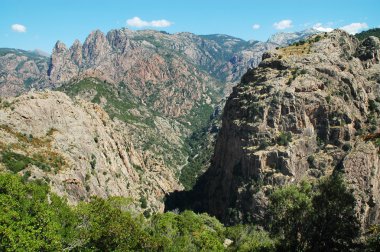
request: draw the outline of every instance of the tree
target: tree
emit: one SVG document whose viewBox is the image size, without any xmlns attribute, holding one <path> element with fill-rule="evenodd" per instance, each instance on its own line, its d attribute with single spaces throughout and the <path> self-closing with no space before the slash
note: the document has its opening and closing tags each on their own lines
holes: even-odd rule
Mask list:
<svg viewBox="0 0 380 252">
<path fill-rule="evenodd" d="M 375 225 L 371 227 L 369 231 L 369 235 L 367 238 L 366 251 L 374 252 L 379 251 L 380 251 L 380 225 Z"/>
<path fill-rule="evenodd" d="M 267 232 L 258 228 L 254 226 L 246 225 L 238 225 L 232 226 L 227 228 L 226 232 L 226 236 L 233 241 L 229 248 L 230 251 L 237 251 L 244 252 L 253 251 L 268 252 L 272 252 L 276 251 L 277 244 L 277 240 L 271 238 Z"/>
<path fill-rule="evenodd" d="M 279 237 L 280 241 L 280 250 L 289 251 L 304 251 L 306 247 L 306 239 L 305 235 L 310 228 L 310 224 L 309 219 L 313 212 L 312 205 L 312 188 L 310 183 L 303 182 L 299 185 L 289 185 L 274 191 L 270 196 L 270 202 L 268 214 L 269 224 L 269 229 L 271 233 Z"/>
<path fill-rule="evenodd" d="M 353 247 L 354 247 L 354 240 L 359 237 L 360 230 L 360 226 L 355 214 L 355 199 L 352 193 L 348 190 L 341 174 L 337 173 L 326 179 L 323 179 L 319 184 L 317 193 L 313 198 L 313 204 L 314 214 L 312 217 L 312 228 L 307 237 L 310 251 L 346 251 Z"/>
<path fill-rule="evenodd" d="M 59 251 L 63 249 L 63 244 L 69 243 L 70 236 L 62 232 L 61 225 L 70 226 L 69 221 L 60 219 L 62 213 L 60 210 L 56 211 L 55 206 L 64 204 L 60 198 L 49 192 L 48 186 L 38 181 L 27 183 L 23 182 L 21 176 L 5 173 L 0 173 L 0 251 L 23 251 L 27 248 L 30 251 Z"/>
<path fill-rule="evenodd" d="M 216 219 L 205 214 L 196 214 L 190 211 L 185 211 L 180 214 L 176 214 L 171 212 L 156 215 L 152 218 L 151 223 L 152 232 L 155 237 L 163 239 L 165 251 L 223 251 L 223 242 L 225 238 L 224 232 L 225 230 L 224 226 Z"/>
<path fill-rule="evenodd" d="M 144 220 L 142 216 L 140 219 L 135 218 L 128 212 L 122 209 L 126 208 L 125 201 L 123 198 L 117 197 L 112 197 L 107 200 L 95 197 L 88 203 L 80 203 L 77 209 L 79 220 L 79 235 L 81 242 L 80 250 L 111 251 L 119 250 L 118 251 L 154 250 L 155 245 L 149 234 L 144 229 Z"/>
</svg>

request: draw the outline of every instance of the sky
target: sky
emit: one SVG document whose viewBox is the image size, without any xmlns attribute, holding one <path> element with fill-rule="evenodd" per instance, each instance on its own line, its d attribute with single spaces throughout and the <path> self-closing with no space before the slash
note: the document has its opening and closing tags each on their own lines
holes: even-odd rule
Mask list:
<svg viewBox="0 0 380 252">
<path fill-rule="evenodd" d="M 0 0 L 0 47 L 17 48 L 27 50 L 40 49 L 49 53 L 58 39 L 69 46 L 78 38 L 82 43 L 91 31 L 99 29 L 105 33 L 112 29 L 119 29 L 125 27 L 135 30 L 142 29 L 152 29 L 166 31 L 170 33 L 181 32 L 191 32 L 197 34 L 227 34 L 247 40 L 257 40 L 266 41 L 273 33 L 298 31 L 313 27 L 323 31 L 328 31 L 334 28 L 342 28 L 353 34 L 365 29 L 380 27 L 380 0 L 265 0 L 175 0 L 64 0 L 35 0 Z"/>
</svg>

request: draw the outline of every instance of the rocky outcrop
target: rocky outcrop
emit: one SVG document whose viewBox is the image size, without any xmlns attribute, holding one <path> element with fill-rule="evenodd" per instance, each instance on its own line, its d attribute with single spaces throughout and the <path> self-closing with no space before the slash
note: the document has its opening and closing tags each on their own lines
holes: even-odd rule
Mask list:
<svg viewBox="0 0 380 252">
<path fill-rule="evenodd" d="M 18 173 L 30 179 L 41 179 L 47 181 L 55 193 L 67 197 L 71 203 L 89 199 L 93 194 L 100 197 L 117 196 L 124 196 L 132 199 L 136 209 L 141 209 L 145 211 L 163 211 L 163 198 L 166 193 L 181 188 L 173 171 L 167 168 L 159 158 L 154 157 L 151 152 L 136 149 L 131 141 L 129 130 L 125 124 L 117 120 L 112 121 L 100 106 L 80 99 L 72 100 L 66 95 L 60 92 L 45 92 L 31 92 L 19 97 L 5 100 L 0 110 L 0 169 L 9 169 L 20 162 L 27 162 L 27 166 Z M 15 153 L 11 164 L 6 163 L 10 156 L 6 153 Z"/>
<path fill-rule="evenodd" d="M 199 211 L 206 211 L 228 223 L 239 221 L 258 221 L 263 220 L 267 203 L 267 195 L 274 188 L 285 184 L 298 182 L 304 179 L 317 179 L 339 170 L 343 172 L 349 187 L 353 189 L 357 202 L 357 213 L 363 227 L 380 221 L 379 154 L 379 139 L 364 137 L 373 132 L 379 132 L 380 113 L 379 78 L 380 65 L 377 60 L 380 44 L 376 38 L 369 38 L 361 43 L 354 37 L 342 31 L 337 30 L 329 34 L 316 35 L 301 44 L 283 48 L 263 55 L 263 59 L 258 68 L 249 71 L 243 76 L 242 81 L 233 91 L 226 104 L 224 111 L 221 130 L 218 136 L 211 167 L 199 180 L 193 191 L 172 194 L 167 203 L 167 209 L 191 207 Z"/>
</svg>

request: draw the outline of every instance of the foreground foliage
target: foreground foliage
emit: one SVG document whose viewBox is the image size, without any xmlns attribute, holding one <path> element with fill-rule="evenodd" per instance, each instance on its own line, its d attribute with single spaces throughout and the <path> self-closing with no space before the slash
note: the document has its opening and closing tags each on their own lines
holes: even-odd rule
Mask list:
<svg viewBox="0 0 380 252">
<path fill-rule="evenodd" d="M 341 175 L 338 173 L 321 180 L 318 184 L 314 185 L 314 190 L 310 183 L 304 182 L 299 185 L 290 185 L 276 190 L 270 197 L 270 205 L 268 213 L 269 227 L 271 233 L 276 235 L 280 241 L 280 251 L 348 251 L 358 247 L 357 241 L 360 234 L 360 226 L 356 217 L 355 208 L 355 199 L 351 192 L 347 189 L 344 181 Z"/>
<path fill-rule="evenodd" d="M 346 189 L 343 179 L 339 176 L 332 176 L 314 185 L 304 182 L 299 185 L 290 185 L 276 190 L 271 194 L 266 226 L 266 232 L 261 226 L 241 225 L 226 227 L 216 219 L 205 214 L 197 214 L 191 211 L 185 211 L 179 214 L 172 212 L 154 215 L 149 218 L 130 211 L 130 200 L 119 197 L 106 199 L 92 198 L 90 202 L 83 202 L 75 207 L 69 206 L 65 200 L 52 193 L 47 185 L 39 181 L 27 182 L 22 177 L 9 173 L 0 173 L 0 251 L 172 251 L 335 251 L 353 250 L 359 234 L 359 227 L 354 210 L 355 202 L 351 193 Z M 378 251 L 380 238 L 379 226 L 374 226 L 370 233 L 366 250 L 371 251 Z"/>
</svg>

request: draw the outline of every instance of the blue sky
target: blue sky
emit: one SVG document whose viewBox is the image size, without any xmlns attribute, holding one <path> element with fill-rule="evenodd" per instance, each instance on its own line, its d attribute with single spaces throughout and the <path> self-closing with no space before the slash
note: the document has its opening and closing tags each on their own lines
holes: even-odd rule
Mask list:
<svg viewBox="0 0 380 252">
<path fill-rule="evenodd" d="M 353 33 L 360 30 L 376 27 L 380 27 L 380 0 L 290 0 L 286 1 L 223 0 L 193 0 L 189 1 L 177 0 L 150 0 L 109 0 L 105 1 L 95 0 L 57 0 L 53 1 L 9 0 L 1 0 L 0 7 L 0 47 L 9 47 L 30 50 L 38 48 L 50 53 L 56 41 L 61 40 L 69 46 L 77 38 L 83 42 L 87 35 L 96 28 L 106 32 L 112 29 L 126 27 L 133 29 L 151 29 L 164 30 L 171 33 L 185 31 L 197 34 L 209 34 L 222 33 L 246 39 L 266 40 L 269 36 L 279 31 L 297 31 L 313 27 L 323 30 L 343 27 Z"/>
</svg>

